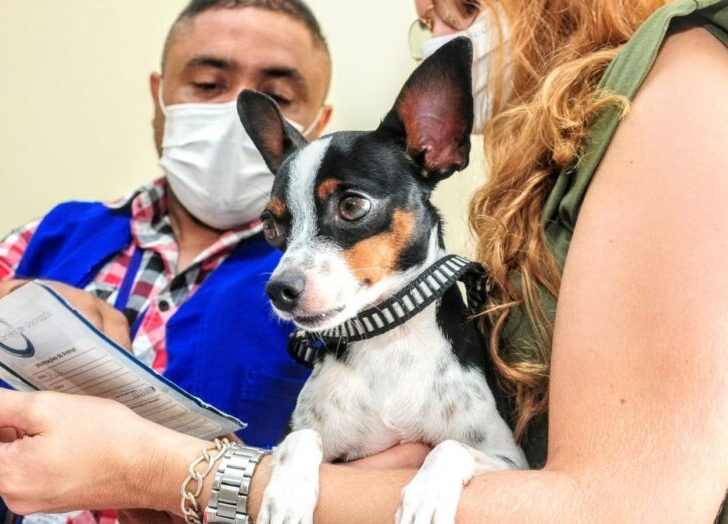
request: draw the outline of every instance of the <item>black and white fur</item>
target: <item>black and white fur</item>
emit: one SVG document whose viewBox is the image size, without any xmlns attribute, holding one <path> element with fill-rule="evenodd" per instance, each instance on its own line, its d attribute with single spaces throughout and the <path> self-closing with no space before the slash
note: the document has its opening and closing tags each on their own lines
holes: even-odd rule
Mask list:
<svg viewBox="0 0 728 524">
<path fill-rule="evenodd" d="M 264 95 L 249 91 L 241 93 L 238 104 L 242 122 L 276 176 L 270 203 L 263 216 L 267 239 L 285 252 L 266 289 L 277 313 L 305 329 L 319 331 L 335 326 L 394 294 L 445 253 L 439 215 L 428 199 L 436 183 L 467 166 L 472 125 L 471 50 L 468 39 L 455 39 L 422 63 L 407 81 L 394 106 L 377 130 L 370 132 L 339 132 L 308 143 L 281 115 L 275 103 Z M 272 473 L 257 522 L 261 524 L 311 522 L 317 500 L 319 463 L 352 460 L 378 453 L 402 442 L 423 442 L 434 446 L 419 471 L 403 492 L 397 522 L 454 522 L 460 491 L 472 476 L 488 471 L 527 467 L 526 459 L 499 413 L 485 377 L 484 347 L 455 285 L 444 297 L 403 325 L 370 340 L 351 343 L 345 356 L 329 355 L 316 364 L 299 397 L 291 422 L 292 431 L 273 452 Z"/>
</svg>

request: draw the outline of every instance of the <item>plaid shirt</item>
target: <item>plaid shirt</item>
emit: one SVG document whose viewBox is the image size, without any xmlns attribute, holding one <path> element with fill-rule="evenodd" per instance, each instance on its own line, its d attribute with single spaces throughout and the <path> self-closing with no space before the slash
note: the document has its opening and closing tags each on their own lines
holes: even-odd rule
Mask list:
<svg viewBox="0 0 728 524">
<path fill-rule="evenodd" d="M 222 234 L 216 242 L 200 253 L 188 267 L 178 273 L 179 249 L 171 226 L 166 197 L 167 185 L 163 178 L 139 189 L 126 198 L 108 206 L 115 208 L 131 205 L 132 214 L 131 223 L 132 242 L 105 265 L 84 290 L 114 305 L 135 252 L 138 248 L 142 252 L 140 268 L 136 273 L 124 312 L 131 325 L 138 322 L 138 329 L 133 340 L 133 349 L 136 356 L 160 373 L 164 371 L 167 363 L 166 340 L 166 324 L 183 303 L 192 296 L 208 275 L 218 267 L 241 241 L 262 231 L 262 224 L 257 220 Z M 13 278 L 22 257 L 41 220 L 36 220 L 13 232 L 0 243 L 0 281 Z"/>
</svg>

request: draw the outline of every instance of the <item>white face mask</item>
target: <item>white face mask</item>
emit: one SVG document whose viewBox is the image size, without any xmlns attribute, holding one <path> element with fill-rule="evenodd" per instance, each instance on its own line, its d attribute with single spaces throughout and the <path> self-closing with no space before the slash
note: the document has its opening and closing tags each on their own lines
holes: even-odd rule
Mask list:
<svg viewBox="0 0 728 524">
<path fill-rule="evenodd" d="M 491 37 L 490 30 L 495 22 L 491 16 L 489 10 L 483 10 L 469 28 L 460 32 L 429 39 L 422 44 L 421 51 L 423 58 L 427 58 L 444 44 L 460 36 L 466 36 L 471 40 L 473 47 L 473 57 L 472 74 L 474 105 L 474 117 L 473 134 L 481 134 L 492 110 L 492 92 L 487 88 L 491 57 L 497 43 Z"/>
<path fill-rule="evenodd" d="M 161 88 L 160 84 L 160 105 L 166 117 L 164 128 L 160 165 L 172 190 L 183 206 L 197 219 L 214 229 L 227 230 L 245 224 L 259 217 L 268 201 L 274 178 L 261 155 L 240 122 L 235 101 L 220 104 L 194 103 L 173 105 L 165 107 L 161 99 Z M 290 122 L 294 127 L 305 135 L 317 123 L 318 119 L 306 130 L 298 123 Z"/>
</svg>

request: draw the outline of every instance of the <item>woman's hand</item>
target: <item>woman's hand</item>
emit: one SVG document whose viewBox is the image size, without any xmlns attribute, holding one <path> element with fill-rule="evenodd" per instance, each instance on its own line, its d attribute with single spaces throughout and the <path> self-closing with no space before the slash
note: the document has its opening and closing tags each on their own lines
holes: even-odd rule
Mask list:
<svg viewBox="0 0 728 524">
<path fill-rule="evenodd" d="M 12 511 L 21 514 L 40 512 L 61 512 L 87 508 L 148 508 L 172 512 L 179 511 L 179 487 L 189 463 L 208 443 L 173 431 L 145 420 L 117 402 L 91 397 L 48 392 L 28 393 L 0 390 L 0 428 L 11 428 L 23 436 L 10 442 L 0 443 L 0 495 Z"/>
<path fill-rule="evenodd" d="M 429 445 L 420 443 L 406 443 L 397 445 L 389 449 L 375 455 L 350 462 L 348 465 L 364 469 L 404 469 L 419 468 L 432 448 Z"/>
</svg>

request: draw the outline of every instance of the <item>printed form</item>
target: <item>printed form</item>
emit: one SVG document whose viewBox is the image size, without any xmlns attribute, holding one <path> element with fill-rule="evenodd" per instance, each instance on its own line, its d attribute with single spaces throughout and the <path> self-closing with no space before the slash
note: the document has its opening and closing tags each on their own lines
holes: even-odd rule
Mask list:
<svg viewBox="0 0 728 524">
<path fill-rule="evenodd" d="M 122 347 L 116 344 L 93 326 L 49 287 L 35 281 L 18 288 L 0 300 L 0 378 L 16 389 L 23 391 L 48 390 L 65 393 L 90 395 L 118 401 L 149 420 L 183 433 L 208 440 L 246 427 L 241 421 L 218 410 L 186 392 L 142 363 Z"/>
</svg>

